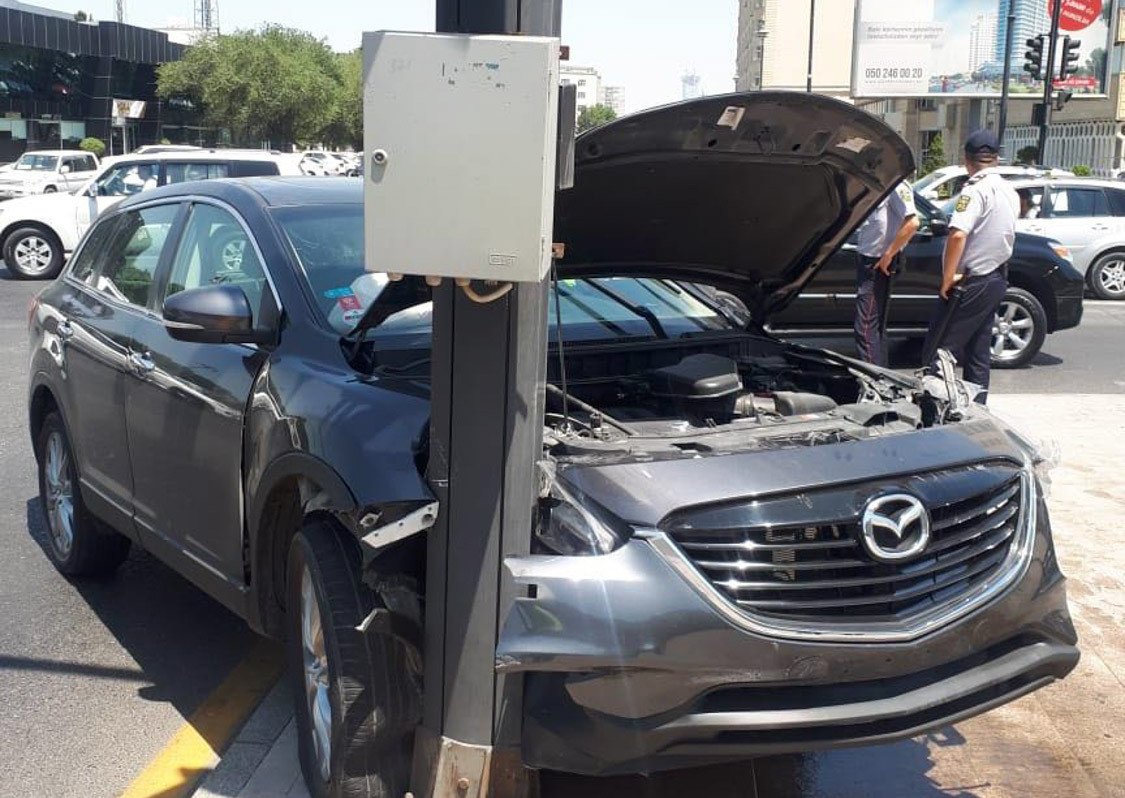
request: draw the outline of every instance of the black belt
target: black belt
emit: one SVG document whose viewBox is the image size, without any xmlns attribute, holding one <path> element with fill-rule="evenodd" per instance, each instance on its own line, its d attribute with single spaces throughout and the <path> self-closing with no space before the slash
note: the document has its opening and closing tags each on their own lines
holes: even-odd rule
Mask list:
<svg viewBox="0 0 1125 798">
<path fill-rule="evenodd" d="M 978 275 L 966 274 L 960 283 L 964 284 L 968 284 L 977 282 L 997 276 L 1001 277 L 1002 279 L 1007 280 L 1008 276 L 1008 267 L 1006 263 L 994 270 L 982 275 Z"/>
</svg>

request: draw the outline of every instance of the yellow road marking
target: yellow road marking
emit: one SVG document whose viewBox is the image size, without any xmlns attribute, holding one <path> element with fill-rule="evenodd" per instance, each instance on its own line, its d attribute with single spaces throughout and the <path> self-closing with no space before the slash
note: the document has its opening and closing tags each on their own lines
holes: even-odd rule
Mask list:
<svg viewBox="0 0 1125 798">
<path fill-rule="evenodd" d="M 283 660 L 277 644 L 258 638 L 247 655 L 228 675 L 122 794 L 119 798 L 180 798 L 189 794 L 213 766 L 216 758 L 281 675 Z"/>
</svg>

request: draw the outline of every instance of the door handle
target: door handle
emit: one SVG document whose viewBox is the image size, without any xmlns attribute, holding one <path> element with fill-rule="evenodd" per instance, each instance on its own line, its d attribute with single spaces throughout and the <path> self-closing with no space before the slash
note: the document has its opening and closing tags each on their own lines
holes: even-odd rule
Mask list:
<svg viewBox="0 0 1125 798">
<path fill-rule="evenodd" d="M 56 334 L 60 340 L 65 341 L 70 339 L 74 334 L 74 329 L 68 320 L 64 318 L 57 323 L 56 330 Z"/>
<path fill-rule="evenodd" d="M 128 359 L 131 366 L 138 375 L 143 376 L 148 374 L 154 370 L 155 364 L 148 352 L 142 353 L 130 352 Z"/>
</svg>

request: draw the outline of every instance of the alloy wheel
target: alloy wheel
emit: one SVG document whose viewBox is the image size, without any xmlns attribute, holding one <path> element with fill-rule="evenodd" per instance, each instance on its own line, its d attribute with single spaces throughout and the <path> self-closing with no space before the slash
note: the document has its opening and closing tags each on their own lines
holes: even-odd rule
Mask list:
<svg viewBox="0 0 1125 798">
<path fill-rule="evenodd" d="M 53 250 L 50 242 L 39 236 L 32 235 L 24 238 L 16 243 L 13 252 L 17 264 L 25 274 L 37 274 L 45 271 L 49 268 L 53 258 Z"/>
<path fill-rule="evenodd" d="M 1019 358 L 1032 342 L 1035 330 L 1035 323 L 1029 311 L 1020 304 L 1012 301 L 1003 301 L 998 309 L 993 327 L 993 335 L 991 349 L 992 358 L 996 361 L 1003 362 L 1013 361 Z"/>
<path fill-rule="evenodd" d="M 1119 298 L 1125 296 L 1125 259 L 1114 259 L 1103 264 L 1096 277 L 1098 284 L 1104 293 Z"/>
<path fill-rule="evenodd" d="M 332 712 L 329 691 L 329 673 L 326 648 L 320 610 L 311 575 L 307 567 L 302 572 L 301 593 L 301 632 L 305 690 L 311 724 L 313 749 L 318 769 L 323 780 L 328 781 L 330 777 Z"/>
<path fill-rule="evenodd" d="M 60 432 L 56 431 L 49 436 L 44 454 L 44 475 L 45 501 L 52 546 L 60 560 L 66 560 L 73 546 L 75 525 L 73 485 L 70 474 L 70 455 L 66 444 Z"/>
</svg>

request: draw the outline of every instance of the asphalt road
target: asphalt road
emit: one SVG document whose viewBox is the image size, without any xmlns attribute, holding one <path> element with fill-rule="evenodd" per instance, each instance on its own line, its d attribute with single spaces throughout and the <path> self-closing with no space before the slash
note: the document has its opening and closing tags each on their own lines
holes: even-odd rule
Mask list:
<svg viewBox="0 0 1125 798">
<path fill-rule="evenodd" d="M 0 796 L 51 796 L 55 798 L 110 798 L 120 793 L 246 653 L 254 639 L 241 621 L 149 556 L 135 550 L 117 576 L 104 581 L 69 582 L 54 571 L 44 552 L 44 525 L 36 499 L 35 471 L 26 422 L 26 306 L 41 284 L 13 281 L 0 269 L 0 371 L 9 377 L 0 384 L 0 398 L 11 411 L 0 418 L 0 476 L 6 488 L 0 497 L 0 670 Z M 1125 360 L 1120 352 L 1125 335 L 1125 304 L 1089 303 L 1083 327 L 1051 337 L 1033 367 L 995 375 L 996 393 L 1120 393 L 1125 391 Z M 897 365 L 910 366 L 912 356 L 908 349 L 896 350 Z M 847 351 L 847 339 L 830 342 Z"/>
</svg>

